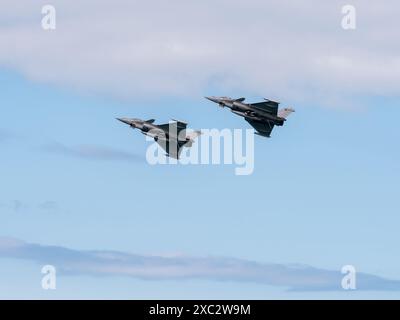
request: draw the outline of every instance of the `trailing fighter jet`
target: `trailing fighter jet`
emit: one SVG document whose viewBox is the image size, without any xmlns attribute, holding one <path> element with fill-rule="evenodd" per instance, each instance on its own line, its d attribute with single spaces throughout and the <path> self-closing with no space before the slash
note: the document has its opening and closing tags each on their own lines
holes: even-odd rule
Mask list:
<svg viewBox="0 0 400 320">
<path fill-rule="evenodd" d="M 134 129 L 139 129 L 143 134 L 151 137 L 168 153 L 165 155 L 177 159 L 178 160 L 183 147 L 190 147 L 193 145 L 195 138 L 202 133 L 199 131 L 194 131 L 187 134 L 186 131 L 187 123 L 181 121 L 175 120 L 169 123 L 157 125 L 154 124 L 155 120 L 153 119 L 147 120 L 143 120 L 132 118 L 118 118 L 116 119 L 128 125 Z"/>
<path fill-rule="evenodd" d="M 205 97 L 209 100 L 216 103 L 221 107 L 226 107 L 230 108 L 232 112 L 240 116 L 244 117 L 247 122 L 256 130 L 256 134 L 266 137 L 269 137 L 275 125 L 278 126 L 282 126 L 290 114 L 296 110 L 290 108 L 286 108 L 278 110 L 279 102 L 272 101 L 267 99 L 264 101 L 256 103 L 245 103 L 245 98 L 234 99 L 227 97 Z"/>
</svg>

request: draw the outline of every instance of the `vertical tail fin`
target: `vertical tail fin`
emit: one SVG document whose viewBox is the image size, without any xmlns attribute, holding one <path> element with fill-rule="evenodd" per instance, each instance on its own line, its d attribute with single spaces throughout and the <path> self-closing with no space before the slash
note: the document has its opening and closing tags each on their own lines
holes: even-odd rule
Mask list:
<svg viewBox="0 0 400 320">
<path fill-rule="evenodd" d="M 280 109 L 278 113 L 278 117 L 282 118 L 287 119 L 288 116 L 293 112 L 295 112 L 295 110 L 291 108 L 282 108 L 284 109 Z"/>
</svg>

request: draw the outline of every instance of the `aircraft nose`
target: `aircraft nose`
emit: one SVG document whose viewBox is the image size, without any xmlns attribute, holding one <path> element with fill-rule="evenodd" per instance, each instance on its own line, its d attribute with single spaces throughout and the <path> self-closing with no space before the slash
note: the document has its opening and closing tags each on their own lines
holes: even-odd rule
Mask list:
<svg viewBox="0 0 400 320">
<path fill-rule="evenodd" d="M 131 125 L 131 123 L 129 119 L 125 118 L 115 118 L 118 120 L 126 124 Z"/>
<path fill-rule="evenodd" d="M 215 103 L 219 103 L 219 99 L 216 97 L 209 96 L 209 97 L 206 96 L 205 98 Z"/>
</svg>

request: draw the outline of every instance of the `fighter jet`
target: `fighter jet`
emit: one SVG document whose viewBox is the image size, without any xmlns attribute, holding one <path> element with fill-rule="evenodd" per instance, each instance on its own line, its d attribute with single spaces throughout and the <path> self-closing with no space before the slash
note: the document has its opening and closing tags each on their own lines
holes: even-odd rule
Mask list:
<svg viewBox="0 0 400 320">
<path fill-rule="evenodd" d="M 187 123 L 174 119 L 169 123 L 157 125 L 154 125 L 155 119 L 144 120 L 133 118 L 118 118 L 116 119 L 128 125 L 134 129 L 139 129 L 144 135 L 152 137 L 166 152 L 166 156 L 177 159 L 179 159 L 183 147 L 192 147 L 194 140 L 202 133 L 199 131 L 194 131 L 190 133 L 186 133 Z"/>
<path fill-rule="evenodd" d="M 296 110 L 289 108 L 278 110 L 279 102 L 266 99 L 264 101 L 256 103 L 245 103 L 245 98 L 234 99 L 227 97 L 204 97 L 207 99 L 217 104 L 221 107 L 229 107 L 233 113 L 243 117 L 256 131 L 255 133 L 264 137 L 270 137 L 272 131 L 275 125 L 278 126 L 282 126 L 290 114 Z"/>
</svg>

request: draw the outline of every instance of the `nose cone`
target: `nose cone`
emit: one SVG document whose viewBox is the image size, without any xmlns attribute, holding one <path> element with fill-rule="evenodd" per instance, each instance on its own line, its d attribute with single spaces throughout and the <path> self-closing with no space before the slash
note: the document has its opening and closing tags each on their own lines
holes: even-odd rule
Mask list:
<svg viewBox="0 0 400 320">
<path fill-rule="evenodd" d="M 211 96 L 209 97 L 204 97 L 207 99 L 215 103 L 220 103 L 220 99 L 216 97 Z"/>
<path fill-rule="evenodd" d="M 115 118 L 118 120 L 128 125 L 131 125 L 132 123 L 132 121 L 130 119 L 126 118 Z"/>
</svg>

